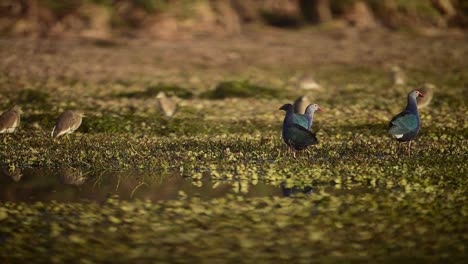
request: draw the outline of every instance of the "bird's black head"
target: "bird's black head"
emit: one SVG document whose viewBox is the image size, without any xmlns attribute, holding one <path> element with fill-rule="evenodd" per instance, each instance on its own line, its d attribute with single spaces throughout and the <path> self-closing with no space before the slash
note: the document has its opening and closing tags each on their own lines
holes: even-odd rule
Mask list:
<svg viewBox="0 0 468 264">
<path fill-rule="evenodd" d="M 279 110 L 290 111 L 294 110 L 293 109 L 293 105 L 289 103 L 288 104 L 284 104 L 283 106 L 279 108 Z"/>
</svg>

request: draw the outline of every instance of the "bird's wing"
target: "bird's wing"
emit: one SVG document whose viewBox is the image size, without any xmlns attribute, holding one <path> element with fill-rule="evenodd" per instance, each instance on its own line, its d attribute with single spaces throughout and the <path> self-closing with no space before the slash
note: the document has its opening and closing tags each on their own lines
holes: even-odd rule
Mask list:
<svg viewBox="0 0 468 264">
<path fill-rule="evenodd" d="M 72 112 L 68 111 L 64 111 L 59 117 L 54 127 L 51 135 L 53 136 L 51 137 L 57 137 L 66 133 L 67 133 L 70 128 L 71 123 L 73 116 Z"/>
<path fill-rule="evenodd" d="M 309 121 L 304 115 L 296 114 L 294 114 L 293 119 L 294 124 L 296 124 L 306 129 L 308 129 Z"/>
<path fill-rule="evenodd" d="M 77 130 L 80 126 L 82 122 L 82 117 L 78 115 L 74 115 L 76 116 L 73 116 L 70 126 L 70 130 L 73 131 Z"/>
<path fill-rule="evenodd" d="M 293 145 L 295 149 L 300 150 L 307 148 L 310 145 L 316 144 L 318 143 L 318 139 L 316 138 L 315 134 L 311 132 L 305 128 L 299 125 L 295 124 L 287 129 L 287 133 L 291 135 L 289 140 L 289 144 Z"/>
<path fill-rule="evenodd" d="M 393 118 L 390 123 L 388 132 L 393 135 L 398 134 L 405 134 L 414 131 L 418 126 L 418 118 L 416 114 L 407 112 L 402 112 Z"/>
<path fill-rule="evenodd" d="M 6 112 L 0 116 L 0 130 L 9 128 L 13 127 L 13 126 L 17 120 L 17 115 L 15 112 L 9 111 L 7 112 Z"/>
</svg>

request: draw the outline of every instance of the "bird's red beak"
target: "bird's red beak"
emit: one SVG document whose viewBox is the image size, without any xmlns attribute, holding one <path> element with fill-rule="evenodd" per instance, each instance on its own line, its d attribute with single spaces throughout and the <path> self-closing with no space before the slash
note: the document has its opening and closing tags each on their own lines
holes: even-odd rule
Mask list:
<svg viewBox="0 0 468 264">
<path fill-rule="evenodd" d="M 424 94 L 422 93 L 418 90 L 416 90 L 418 94 L 420 97 L 424 97 Z"/>
<path fill-rule="evenodd" d="M 319 112 L 323 112 L 323 109 L 320 107 L 318 107 L 317 111 Z"/>
</svg>

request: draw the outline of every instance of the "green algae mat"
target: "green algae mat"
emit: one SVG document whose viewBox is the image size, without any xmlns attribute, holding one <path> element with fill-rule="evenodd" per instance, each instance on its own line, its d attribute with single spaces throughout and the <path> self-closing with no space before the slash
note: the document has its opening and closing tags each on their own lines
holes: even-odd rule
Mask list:
<svg viewBox="0 0 468 264">
<path fill-rule="evenodd" d="M 396 33 L 367 33 L 358 41 L 335 32 L 312 31 L 275 32 L 273 36 L 258 35 L 228 40 L 202 40 L 195 42 L 144 42 L 119 40 L 114 46 L 102 47 L 89 41 L 0 39 L 0 109 L 4 111 L 16 103 L 23 107 L 20 130 L 10 135 L 0 135 L 0 262 L 5 263 L 253 263 L 463 263 L 467 260 L 468 220 L 468 124 L 467 120 L 468 50 L 464 36 L 427 37 Z M 325 110 L 316 114 L 313 129 L 320 142 L 292 158 L 281 139 L 282 112 L 277 108 L 305 94 Z M 409 158 L 386 133 L 389 119 L 405 107 L 407 93 L 425 83 L 435 84 L 434 97 L 428 107 L 420 109 L 421 130 Z M 50 133 L 58 115 L 66 109 L 83 109 L 87 115 L 77 132 L 61 139 L 51 140 Z M 173 118 L 166 117 L 156 108 L 158 91 L 177 97 L 178 109 Z M 302 90 L 298 88 L 303 73 L 312 73 L 322 87 L 316 90 Z M 406 73 L 406 85 L 394 85 L 389 74 L 393 65 L 399 65 Z"/>
<path fill-rule="evenodd" d="M 37 203 L 28 205 L 8 203 L 2 205 L 0 213 L 2 241 L 1 258 L 10 261 L 48 261 L 56 263 L 71 262 L 210 262 L 293 262 L 298 263 L 323 262 L 360 262 L 372 260 L 377 262 L 392 263 L 399 261 L 425 263 L 434 261 L 461 262 L 465 256 L 467 207 L 465 195 L 458 193 L 404 193 L 392 192 L 360 194 L 345 193 L 335 196 L 324 192 L 305 197 L 289 198 L 268 198 L 246 199 L 231 197 L 202 201 L 198 199 L 182 199 L 161 203 L 141 202 L 127 202 L 111 199 L 103 204 L 85 204 Z"/>
</svg>

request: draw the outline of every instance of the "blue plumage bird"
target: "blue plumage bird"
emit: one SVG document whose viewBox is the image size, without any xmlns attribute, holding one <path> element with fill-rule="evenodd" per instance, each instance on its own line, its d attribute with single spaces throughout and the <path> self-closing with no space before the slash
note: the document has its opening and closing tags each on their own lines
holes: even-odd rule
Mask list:
<svg viewBox="0 0 468 264">
<path fill-rule="evenodd" d="M 408 142 L 408 155 L 411 156 L 411 143 L 413 139 L 415 139 L 420 129 L 420 119 L 418 110 L 417 105 L 417 97 L 425 97 L 419 90 L 414 90 L 408 94 L 407 105 L 404 111 L 395 116 L 389 123 L 388 132 L 391 136 L 400 142 Z"/>
<path fill-rule="evenodd" d="M 294 123 L 294 109 L 293 105 L 289 104 L 285 104 L 278 110 L 282 110 L 286 111 L 285 117 L 283 123 L 282 132 L 282 136 L 285 143 L 293 150 L 293 155 L 295 159 L 296 156 L 295 151 L 302 150 L 313 144 L 317 144 L 318 140 L 315 135 L 315 134 L 310 131 L 306 128 L 298 124 Z"/>
<path fill-rule="evenodd" d="M 294 114 L 293 121 L 294 119 L 294 123 L 299 125 L 309 130 L 312 126 L 315 111 L 322 112 L 322 109 L 316 104 L 309 104 L 306 109 L 304 113 L 305 114 Z"/>
</svg>

